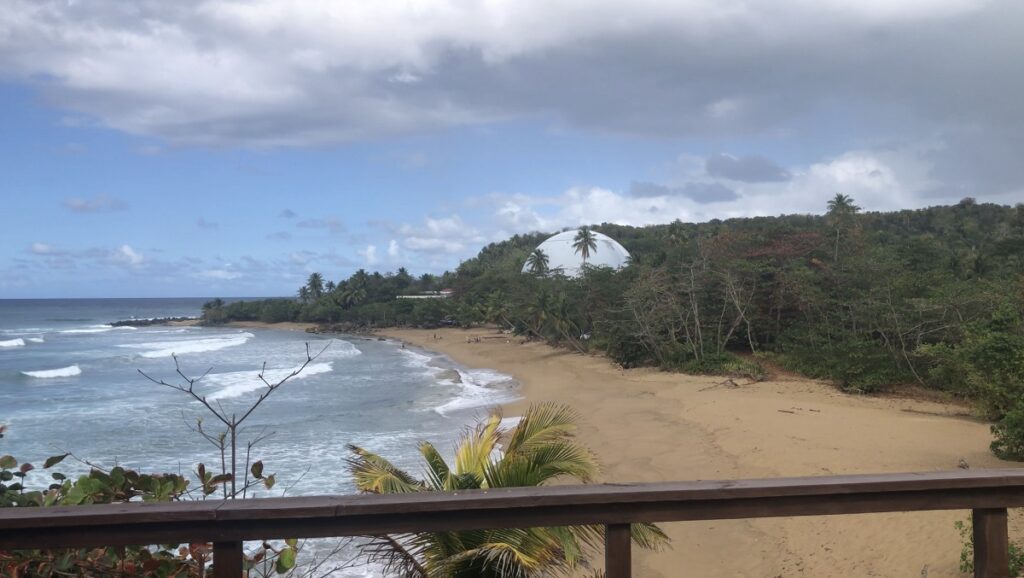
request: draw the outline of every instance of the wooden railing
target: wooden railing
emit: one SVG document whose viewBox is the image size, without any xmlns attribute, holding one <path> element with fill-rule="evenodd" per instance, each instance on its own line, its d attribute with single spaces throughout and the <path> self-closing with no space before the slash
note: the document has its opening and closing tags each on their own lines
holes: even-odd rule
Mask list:
<svg viewBox="0 0 1024 578">
<path fill-rule="evenodd" d="M 500 489 L 444 493 L 308 497 L 146 504 L 140 503 L 69 507 L 0 509 L 0 550 L 201 542 L 214 542 L 214 573 L 217 578 L 239 578 L 242 574 L 242 542 L 248 540 L 373 535 L 410 532 L 593 524 L 606 526 L 606 572 L 608 578 L 631 577 L 630 523 L 824 515 L 933 510 L 973 510 L 975 577 L 1000 578 L 1009 577 L 1007 508 L 1024 506 L 1024 470 L 959 471 L 949 472 L 641 484 L 617 484 Z"/>
</svg>

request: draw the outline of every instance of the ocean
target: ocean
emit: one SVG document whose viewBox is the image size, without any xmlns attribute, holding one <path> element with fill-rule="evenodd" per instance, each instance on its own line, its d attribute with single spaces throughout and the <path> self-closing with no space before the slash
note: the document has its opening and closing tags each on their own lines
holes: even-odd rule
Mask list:
<svg viewBox="0 0 1024 578">
<path fill-rule="evenodd" d="M 216 449 L 190 429 L 201 416 L 208 428 L 215 423 L 200 404 L 181 392 L 154 383 L 139 373 L 178 384 L 173 355 L 177 356 L 182 372 L 194 378 L 208 372 L 195 389 L 229 411 L 245 408 L 265 389 L 256 375 L 265 362 L 268 379 L 279 378 L 305 362 L 307 342 L 312 352 L 324 351 L 301 374 L 281 387 L 248 419 L 241 440 L 269 434 L 253 451 L 254 458 L 264 461 L 266 473 L 275 473 L 279 484 L 271 491 L 257 491 L 255 496 L 300 495 L 354 493 L 345 465 L 346 444 L 352 443 L 374 451 L 417 474 L 421 473 L 417 443 L 425 439 L 447 449 L 461 431 L 490 407 L 517 398 L 517 387 L 511 377 L 491 370 L 466 368 L 439 354 L 372 337 L 309 334 L 283 330 L 154 326 L 135 329 L 110 327 L 113 320 L 199 315 L 204 299 L 85 299 L 77 300 L 0 300 L 0 422 L 9 428 L 0 443 L 0 452 L 39 465 L 49 456 L 67 452 L 101 466 L 119 465 L 147 472 L 191 472 L 200 461 L 210 469 L 221 461 Z M 69 459 L 56 468 L 67 473 L 86 472 L 87 465 Z M 28 485 L 48 485 L 48 472 L 29 473 Z M 338 576 L 378 575 L 360 568 Z"/>
</svg>

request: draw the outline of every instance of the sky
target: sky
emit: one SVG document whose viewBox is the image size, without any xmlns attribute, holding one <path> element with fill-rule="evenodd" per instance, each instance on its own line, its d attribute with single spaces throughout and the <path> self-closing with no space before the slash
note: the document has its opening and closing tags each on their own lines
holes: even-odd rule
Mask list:
<svg viewBox="0 0 1024 578">
<path fill-rule="evenodd" d="M 290 296 L 312 270 L 338 280 L 358 269 L 439 273 L 512 234 L 610 222 L 635 225 L 789 213 L 823 213 L 828 197 L 848 193 L 863 209 L 880 211 L 954 203 L 965 196 L 1006 205 L 1024 201 L 1024 4 L 1018 0 L 545 0 L 412 0 L 388 2 L 357 0 L 0 0 L 0 297 Z"/>
</svg>

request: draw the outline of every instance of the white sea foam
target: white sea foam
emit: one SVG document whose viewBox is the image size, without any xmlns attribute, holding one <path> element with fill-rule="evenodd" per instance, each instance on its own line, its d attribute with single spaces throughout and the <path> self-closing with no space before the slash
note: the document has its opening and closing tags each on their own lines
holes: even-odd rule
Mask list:
<svg viewBox="0 0 1024 578">
<path fill-rule="evenodd" d="M 84 334 L 103 333 L 116 330 L 125 330 L 130 331 L 135 330 L 138 328 L 127 326 L 114 327 L 109 325 L 93 325 L 87 327 L 70 329 L 59 331 L 59 333 L 66 334 Z"/>
<path fill-rule="evenodd" d="M 332 339 L 320 359 L 341 359 L 354 357 L 362 355 L 362 351 L 358 349 L 355 345 L 347 341 L 339 339 Z M 324 348 L 325 344 L 310 343 L 310 351 L 314 354 Z"/>
<path fill-rule="evenodd" d="M 29 337 L 25 339 L 27 342 L 36 343 L 44 343 L 44 338 L 40 337 Z"/>
<path fill-rule="evenodd" d="M 29 371 L 20 372 L 29 377 L 45 379 L 80 376 L 82 371 L 78 365 L 73 365 L 67 367 L 49 370 Z"/>
<path fill-rule="evenodd" d="M 259 371 L 240 371 L 208 375 L 200 382 L 220 389 L 206 396 L 208 400 L 213 401 L 237 397 L 267 387 L 259 378 Z M 297 380 L 333 371 L 332 362 L 311 363 L 299 374 L 292 379 Z M 300 366 L 295 367 L 267 369 L 263 376 L 267 381 L 273 384 L 288 376 Z"/>
<path fill-rule="evenodd" d="M 25 341 L 21 338 L 18 338 L 9 340 L 0 341 L 0 348 L 8 348 L 21 347 L 25 346 Z"/>
<path fill-rule="evenodd" d="M 253 333 L 243 333 L 190 340 L 163 341 L 118 345 L 123 348 L 147 350 L 139 355 L 146 358 L 157 358 L 194 353 L 209 352 L 242 345 L 252 338 Z"/>
<path fill-rule="evenodd" d="M 444 416 L 472 409 L 492 406 L 516 400 L 519 396 L 515 389 L 516 383 L 512 377 L 496 371 L 485 369 L 475 369 L 460 371 L 461 379 L 460 389 L 455 398 L 435 408 L 436 412 Z"/>
<path fill-rule="evenodd" d="M 50 331 L 49 329 L 36 327 L 30 327 L 28 328 L 0 329 L 0 333 L 4 334 L 19 335 L 33 334 L 37 334 L 45 332 Z"/>
</svg>

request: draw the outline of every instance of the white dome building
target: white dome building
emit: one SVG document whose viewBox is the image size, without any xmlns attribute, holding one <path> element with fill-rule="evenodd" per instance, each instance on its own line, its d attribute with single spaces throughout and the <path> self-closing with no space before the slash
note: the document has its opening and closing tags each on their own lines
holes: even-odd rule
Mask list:
<svg viewBox="0 0 1024 578">
<path fill-rule="evenodd" d="M 548 269 L 553 272 L 558 271 L 569 277 L 576 277 L 580 275 L 583 262 L 581 254 L 576 252 L 573 246 L 578 230 L 570 230 L 554 235 L 543 242 L 536 248 L 542 251 L 548 258 Z M 627 250 L 615 240 L 601 233 L 591 230 L 593 236 L 596 243 L 596 249 L 591 250 L 586 264 L 597 267 L 609 267 L 616 269 L 624 267 L 627 263 L 630 256 Z M 529 272 L 529 264 L 524 264 L 522 272 Z"/>
</svg>

